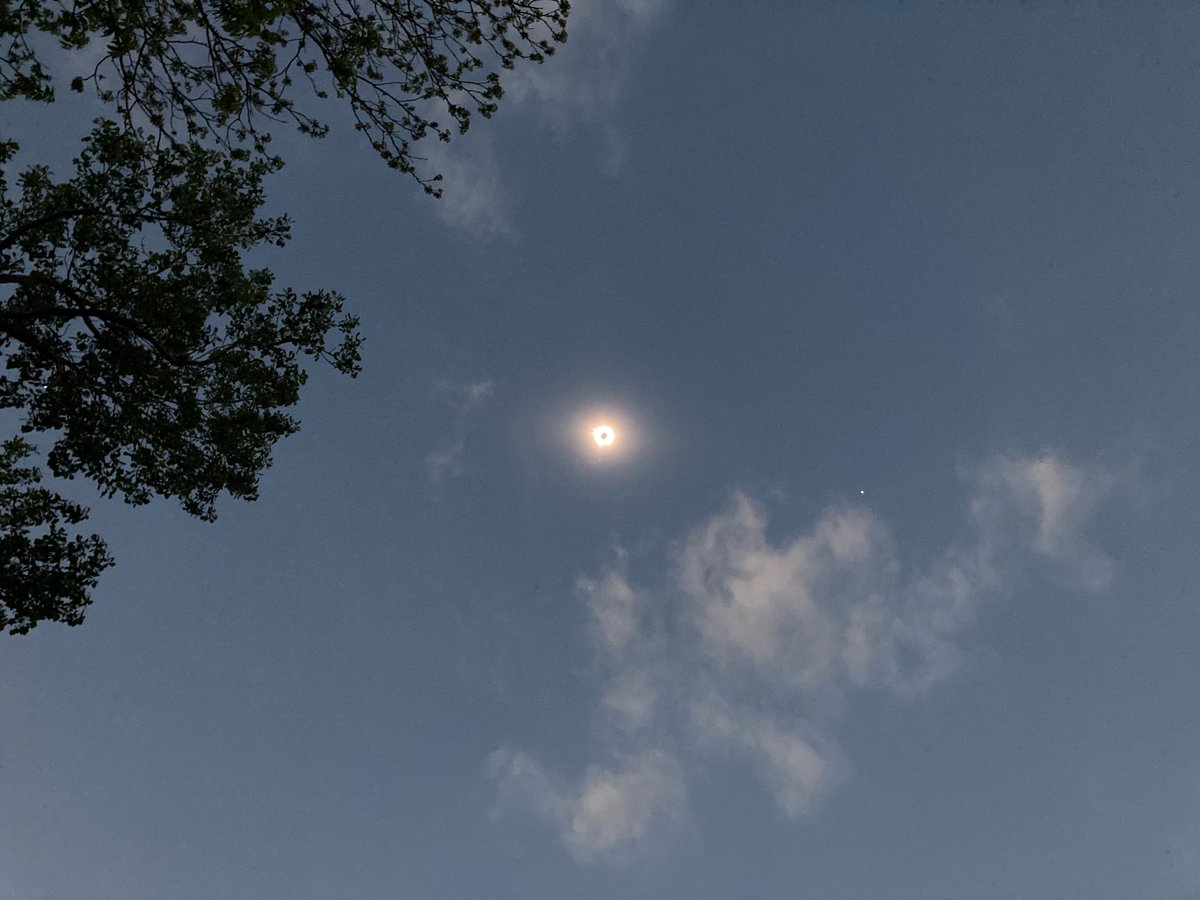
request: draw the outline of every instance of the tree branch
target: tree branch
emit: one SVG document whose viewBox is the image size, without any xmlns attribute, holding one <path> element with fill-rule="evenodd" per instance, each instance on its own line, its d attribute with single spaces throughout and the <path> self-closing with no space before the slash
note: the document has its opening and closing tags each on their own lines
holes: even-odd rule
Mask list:
<svg viewBox="0 0 1200 900">
<path fill-rule="evenodd" d="M 0 311 L 0 321 L 87 318 L 94 318 L 123 328 L 142 340 L 166 360 L 179 365 L 204 365 L 205 361 L 174 353 L 162 345 L 160 341 L 137 321 L 129 317 L 94 306 L 83 293 L 70 284 L 43 273 L 36 272 L 24 274 L 0 274 L 0 284 L 8 283 L 24 286 L 47 286 L 79 303 L 79 307 L 63 307 L 55 306 L 44 309 Z"/>
<path fill-rule="evenodd" d="M 104 215 L 103 211 L 95 207 L 77 207 L 46 214 L 23 224 L 7 235 L 0 239 L 0 250 L 9 249 L 22 237 L 32 231 L 57 221 L 89 215 Z"/>
</svg>

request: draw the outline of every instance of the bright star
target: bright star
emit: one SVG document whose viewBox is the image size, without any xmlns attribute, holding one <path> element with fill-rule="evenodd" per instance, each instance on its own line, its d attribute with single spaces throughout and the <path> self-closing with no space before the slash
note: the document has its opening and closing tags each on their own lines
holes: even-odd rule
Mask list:
<svg viewBox="0 0 1200 900">
<path fill-rule="evenodd" d="M 593 428 L 592 433 L 593 439 L 598 447 L 607 447 L 613 445 L 615 441 L 615 431 L 611 426 L 602 424 Z"/>
</svg>

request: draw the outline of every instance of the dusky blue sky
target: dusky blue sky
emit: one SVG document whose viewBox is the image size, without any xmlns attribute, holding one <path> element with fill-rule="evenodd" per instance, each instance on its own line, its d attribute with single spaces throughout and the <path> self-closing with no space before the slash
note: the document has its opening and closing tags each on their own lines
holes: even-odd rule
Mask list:
<svg viewBox="0 0 1200 900">
<path fill-rule="evenodd" d="M 257 504 L 223 503 L 217 525 L 197 523 L 166 502 L 135 510 L 85 495 L 117 558 L 82 628 L 41 627 L 0 651 L 0 898 L 1070 898 L 1200 897 L 1200 608 L 1197 601 L 1200 223 L 1200 13 L 1190 4 L 674 4 L 652 0 L 577 0 L 569 46 L 540 70 L 515 72 L 501 114 L 433 157 L 450 182 L 440 205 L 420 195 L 344 130 L 321 143 L 288 139 L 290 166 L 272 183 L 271 205 L 295 216 L 295 241 L 270 259 L 282 283 L 342 288 L 364 320 L 366 372 L 355 383 L 317 372 L 302 404 L 303 432 L 281 444 Z M 569 430 L 601 407 L 628 423 L 629 453 L 597 466 Z M 19 111 L 32 142 L 80 132 L 59 109 Z"/>
</svg>

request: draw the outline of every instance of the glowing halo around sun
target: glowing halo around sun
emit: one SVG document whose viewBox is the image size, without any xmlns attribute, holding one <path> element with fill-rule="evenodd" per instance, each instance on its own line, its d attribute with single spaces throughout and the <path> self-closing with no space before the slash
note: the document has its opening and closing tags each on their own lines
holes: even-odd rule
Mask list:
<svg viewBox="0 0 1200 900">
<path fill-rule="evenodd" d="M 590 467 L 597 466 L 603 468 L 627 465 L 643 450 L 642 429 L 627 412 L 609 404 L 596 404 L 580 408 L 564 422 L 566 436 L 575 456 Z"/>
</svg>

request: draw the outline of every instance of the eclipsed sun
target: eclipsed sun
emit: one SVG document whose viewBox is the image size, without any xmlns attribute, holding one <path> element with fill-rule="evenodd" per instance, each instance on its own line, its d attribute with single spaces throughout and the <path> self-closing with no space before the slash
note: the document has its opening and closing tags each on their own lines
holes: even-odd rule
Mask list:
<svg viewBox="0 0 1200 900">
<path fill-rule="evenodd" d="M 611 426 L 602 424 L 592 428 L 592 436 L 594 441 L 597 446 L 603 448 L 611 446 L 615 443 L 616 437 L 615 430 Z"/>
</svg>

